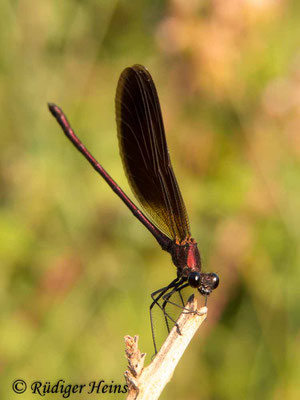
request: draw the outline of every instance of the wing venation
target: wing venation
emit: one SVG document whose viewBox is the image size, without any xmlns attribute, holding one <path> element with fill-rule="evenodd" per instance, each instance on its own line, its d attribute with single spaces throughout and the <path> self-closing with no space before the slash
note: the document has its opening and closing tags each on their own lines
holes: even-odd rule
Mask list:
<svg viewBox="0 0 300 400">
<path fill-rule="evenodd" d="M 116 95 L 116 115 L 120 152 L 126 174 L 132 190 L 145 212 L 157 227 L 170 238 L 183 240 L 190 235 L 189 223 L 187 213 L 172 167 L 168 151 L 159 101 L 155 86 L 149 72 L 142 65 L 134 65 L 133 67 L 127 68 L 122 72 L 118 83 Z"/>
</svg>

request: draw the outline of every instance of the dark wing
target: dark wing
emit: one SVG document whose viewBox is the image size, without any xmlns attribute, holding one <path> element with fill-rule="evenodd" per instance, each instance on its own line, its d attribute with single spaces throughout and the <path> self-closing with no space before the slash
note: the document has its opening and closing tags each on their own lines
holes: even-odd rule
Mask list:
<svg viewBox="0 0 300 400">
<path fill-rule="evenodd" d="M 116 115 L 120 152 L 126 174 L 132 190 L 149 218 L 160 230 L 172 239 L 184 240 L 190 233 L 188 217 L 184 203 L 172 168 L 167 146 L 159 101 L 155 86 L 150 74 L 142 65 L 134 65 L 133 67 L 127 68 L 122 72 L 118 83 L 116 95 Z"/>
</svg>

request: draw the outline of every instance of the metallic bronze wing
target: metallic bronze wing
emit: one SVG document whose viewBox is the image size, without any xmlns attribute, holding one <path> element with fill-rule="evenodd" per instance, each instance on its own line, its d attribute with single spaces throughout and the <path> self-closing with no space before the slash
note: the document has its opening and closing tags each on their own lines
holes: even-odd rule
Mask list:
<svg viewBox="0 0 300 400">
<path fill-rule="evenodd" d="M 116 115 L 120 152 L 126 174 L 132 190 L 150 220 L 164 233 L 170 238 L 182 241 L 190 235 L 189 223 L 187 213 L 172 167 L 168 151 L 159 100 L 153 80 L 146 68 L 140 65 L 135 65 L 124 70 L 119 79 L 116 95 Z"/>
</svg>

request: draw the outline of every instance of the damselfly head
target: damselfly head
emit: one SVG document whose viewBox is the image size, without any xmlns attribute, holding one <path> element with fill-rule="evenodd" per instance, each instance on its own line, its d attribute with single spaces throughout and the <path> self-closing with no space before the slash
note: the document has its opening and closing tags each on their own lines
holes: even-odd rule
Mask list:
<svg viewBox="0 0 300 400">
<path fill-rule="evenodd" d="M 217 274 L 213 273 L 202 273 L 201 276 L 200 283 L 198 287 L 198 291 L 203 295 L 208 296 L 206 295 L 210 295 L 211 292 L 218 287 L 219 283 L 219 278 Z"/>
</svg>

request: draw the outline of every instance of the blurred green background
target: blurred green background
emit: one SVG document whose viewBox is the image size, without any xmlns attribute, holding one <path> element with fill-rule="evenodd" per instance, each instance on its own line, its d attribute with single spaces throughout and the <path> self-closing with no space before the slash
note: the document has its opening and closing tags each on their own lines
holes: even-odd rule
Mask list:
<svg viewBox="0 0 300 400">
<path fill-rule="evenodd" d="M 45 106 L 48 101 L 56 102 L 63 108 L 81 139 L 126 192 L 131 195 L 119 158 L 114 111 L 114 96 L 118 78 L 123 68 L 139 62 L 149 68 L 158 89 L 172 161 L 189 214 L 193 235 L 199 243 L 205 270 L 219 273 L 221 284 L 209 300 L 209 317 L 191 343 L 161 399 L 299 399 L 300 354 L 299 309 L 299 253 L 297 249 L 300 231 L 299 199 L 300 105 L 300 2 L 284 0 L 215 0 L 123 1 L 119 0 L 14 1 L 2 0 L 0 4 L 0 96 L 1 140 L 0 290 L 1 308 L 0 331 L 0 396 L 5 398 L 25 400 L 35 398 L 29 391 L 22 395 L 13 394 L 11 387 L 13 379 L 22 378 L 28 383 L 36 380 L 56 382 L 60 377 L 68 383 L 87 383 L 97 378 L 122 383 L 126 364 L 123 339 L 124 334 L 140 334 L 140 349 L 147 352 L 147 362 L 153 353 L 148 310 L 151 292 L 169 283 L 176 275 L 169 254 L 161 251 L 153 238 L 65 138 Z M 70 396 L 77 399 L 120 398 L 125 395 L 82 395 Z M 157 328 L 163 338 L 164 327 L 157 312 Z M 47 395 L 45 399 L 62 399 L 57 395 Z"/>
</svg>

